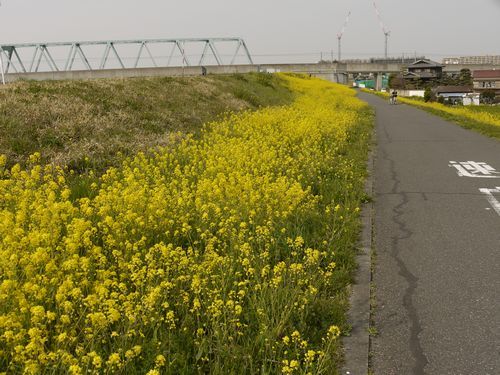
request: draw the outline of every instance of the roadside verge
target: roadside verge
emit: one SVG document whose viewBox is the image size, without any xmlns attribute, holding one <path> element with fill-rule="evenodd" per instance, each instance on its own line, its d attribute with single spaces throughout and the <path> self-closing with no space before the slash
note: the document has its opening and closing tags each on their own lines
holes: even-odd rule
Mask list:
<svg viewBox="0 0 500 375">
<path fill-rule="evenodd" d="M 349 375 L 368 375 L 369 367 L 370 337 L 369 333 L 371 311 L 370 300 L 371 302 L 372 260 L 373 230 L 374 218 L 373 187 L 376 138 L 374 129 L 372 141 L 372 146 L 367 163 L 368 175 L 365 184 L 365 193 L 369 198 L 362 208 L 362 228 L 360 240 L 360 247 L 357 259 L 358 269 L 355 277 L 355 281 L 351 287 L 350 306 L 348 314 L 348 321 L 351 326 L 351 330 L 350 335 L 343 338 L 344 354 L 345 361 L 340 374 Z"/>
</svg>

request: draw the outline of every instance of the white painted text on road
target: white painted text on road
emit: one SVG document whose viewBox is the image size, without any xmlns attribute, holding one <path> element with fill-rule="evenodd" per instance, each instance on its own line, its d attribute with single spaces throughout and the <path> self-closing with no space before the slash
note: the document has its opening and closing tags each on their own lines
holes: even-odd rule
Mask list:
<svg viewBox="0 0 500 375">
<path fill-rule="evenodd" d="M 481 193 L 485 194 L 489 202 L 493 208 L 497 213 L 500 217 L 500 200 L 499 202 L 500 196 L 500 187 L 497 187 L 494 189 L 483 188 L 479 189 Z M 494 195 L 498 194 L 498 199 L 496 196 Z"/>
<path fill-rule="evenodd" d="M 496 169 L 484 162 L 478 162 L 472 161 L 460 162 L 450 161 L 449 167 L 454 167 L 457 171 L 458 176 L 462 177 L 481 178 L 500 178 L 500 172 L 495 170 Z"/>
</svg>

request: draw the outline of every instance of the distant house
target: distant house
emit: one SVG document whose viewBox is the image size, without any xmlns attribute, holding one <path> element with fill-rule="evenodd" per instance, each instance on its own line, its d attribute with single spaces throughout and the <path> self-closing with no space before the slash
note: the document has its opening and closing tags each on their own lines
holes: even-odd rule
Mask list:
<svg viewBox="0 0 500 375">
<path fill-rule="evenodd" d="M 425 59 L 416 61 L 408 66 L 406 76 L 409 78 L 418 78 L 425 81 L 432 80 L 441 79 L 443 72 L 443 65 L 433 61 Z"/>
<path fill-rule="evenodd" d="M 500 95 L 500 70 L 477 70 L 473 72 L 473 86 L 476 91 L 480 93 L 486 90 L 492 90 L 496 91 L 497 96 Z"/>
<path fill-rule="evenodd" d="M 458 103 L 466 105 L 475 104 L 479 104 L 479 94 L 474 94 L 474 90 L 468 86 L 438 86 L 432 90 L 437 97 L 442 97 L 451 104 L 458 104 Z"/>
<path fill-rule="evenodd" d="M 444 65 L 438 63 L 427 59 L 420 59 L 407 66 L 406 72 L 396 77 L 394 81 L 400 80 L 403 87 L 421 89 L 440 80 L 443 75 L 443 69 Z"/>
<path fill-rule="evenodd" d="M 470 87 L 466 86 L 439 86 L 434 89 L 433 90 L 436 95 L 437 96 L 441 96 L 445 98 L 462 97 L 466 94 L 472 93 L 473 91 L 474 90 Z"/>
</svg>

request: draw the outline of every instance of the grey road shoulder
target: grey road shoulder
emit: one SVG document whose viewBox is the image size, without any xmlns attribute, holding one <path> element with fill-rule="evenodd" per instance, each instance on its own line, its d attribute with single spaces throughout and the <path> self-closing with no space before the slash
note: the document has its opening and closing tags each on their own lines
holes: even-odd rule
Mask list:
<svg viewBox="0 0 500 375">
<path fill-rule="evenodd" d="M 372 200 L 362 206 L 362 231 L 360 241 L 360 249 L 357 259 L 358 268 L 355 281 L 352 287 L 350 299 L 350 309 L 348 315 L 348 321 L 351 326 L 351 330 L 350 335 L 343 338 L 344 354 L 345 363 L 341 370 L 341 374 L 346 375 L 364 375 L 368 374 L 370 342 L 369 332 L 370 318 L 371 262 L 373 235 L 372 231 L 374 219 L 374 205 Z M 365 192 L 371 197 L 373 197 L 374 164 L 375 152 L 375 132 L 372 143 L 372 149 L 368 161 L 368 175 L 365 186 Z"/>
</svg>

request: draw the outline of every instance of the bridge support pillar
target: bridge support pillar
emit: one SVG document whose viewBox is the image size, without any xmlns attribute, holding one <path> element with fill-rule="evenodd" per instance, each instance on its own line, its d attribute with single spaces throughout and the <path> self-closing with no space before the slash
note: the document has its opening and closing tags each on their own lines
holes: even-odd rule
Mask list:
<svg viewBox="0 0 500 375">
<path fill-rule="evenodd" d="M 381 73 L 376 73 L 375 76 L 375 87 L 376 91 L 381 91 L 383 87 L 383 74 Z"/>
<path fill-rule="evenodd" d="M 335 74 L 335 82 L 341 84 L 347 85 L 347 80 L 348 82 L 347 75 L 347 74 L 342 72 L 333 73 Z"/>
</svg>

